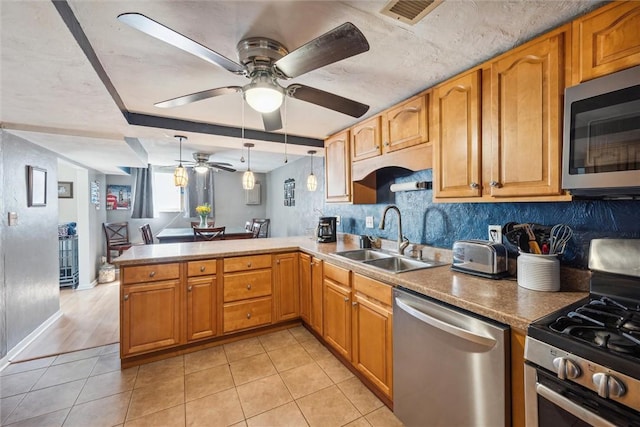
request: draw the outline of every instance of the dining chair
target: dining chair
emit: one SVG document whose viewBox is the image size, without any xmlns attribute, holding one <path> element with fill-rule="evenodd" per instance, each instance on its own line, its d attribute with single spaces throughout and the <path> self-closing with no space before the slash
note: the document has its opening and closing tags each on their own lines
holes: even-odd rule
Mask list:
<svg viewBox="0 0 640 427">
<path fill-rule="evenodd" d="M 103 223 L 103 229 L 105 234 L 107 251 L 107 261 L 110 265 L 112 259 L 111 254 L 112 251 L 117 251 L 119 256 L 126 250 L 130 248 L 132 244 L 129 239 L 129 235 L 128 222 L 119 222 L 115 223 Z"/>
<path fill-rule="evenodd" d="M 194 241 L 203 241 L 224 240 L 224 236 L 226 227 L 217 227 L 205 228 L 193 227 Z"/>
<path fill-rule="evenodd" d="M 214 227 L 215 223 L 215 220 L 207 220 L 207 227 L 210 228 Z M 194 228 L 199 226 L 200 222 L 196 221 L 197 222 L 190 222 L 191 226 L 191 228 Z"/>
<path fill-rule="evenodd" d="M 143 241 L 145 245 L 153 244 L 154 243 L 153 236 L 151 231 L 150 224 L 144 224 L 143 226 L 139 227 L 142 237 Z"/>
<path fill-rule="evenodd" d="M 252 221 L 252 230 L 254 233 L 254 237 L 259 238 L 264 238 L 268 237 L 270 221 L 270 219 L 266 219 L 254 218 Z"/>
<path fill-rule="evenodd" d="M 245 230 L 248 231 L 252 231 L 253 229 L 253 221 L 246 221 L 245 224 Z"/>
</svg>

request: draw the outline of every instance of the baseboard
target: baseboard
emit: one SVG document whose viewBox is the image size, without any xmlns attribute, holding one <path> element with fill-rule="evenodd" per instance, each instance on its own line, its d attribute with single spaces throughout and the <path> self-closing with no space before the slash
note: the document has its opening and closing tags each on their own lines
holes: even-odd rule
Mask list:
<svg viewBox="0 0 640 427">
<path fill-rule="evenodd" d="M 94 279 L 93 281 L 88 284 L 84 285 L 80 285 L 75 289 L 78 290 L 85 290 L 90 289 L 95 287 L 98 283 L 97 279 Z"/>
<path fill-rule="evenodd" d="M 46 320 L 37 328 L 26 337 L 22 340 L 8 352 L 6 356 L 0 359 L 0 372 L 6 368 L 13 359 L 38 337 L 54 322 L 61 317 L 63 314 L 61 310 L 57 310 L 55 313 Z"/>
</svg>

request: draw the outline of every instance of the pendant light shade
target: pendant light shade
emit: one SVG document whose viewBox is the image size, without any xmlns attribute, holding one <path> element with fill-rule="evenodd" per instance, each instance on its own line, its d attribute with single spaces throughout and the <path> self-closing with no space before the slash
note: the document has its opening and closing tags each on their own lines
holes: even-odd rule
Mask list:
<svg viewBox="0 0 640 427">
<path fill-rule="evenodd" d="M 313 155 L 317 153 L 316 152 L 315 150 L 311 150 L 307 152 L 311 157 L 311 171 L 307 179 L 307 187 L 308 191 L 312 192 L 316 191 L 317 187 L 317 179 L 313 172 Z"/>
<path fill-rule="evenodd" d="M 250 168 L 250 149 L 255 145 L 252 143 L 245 143 L 244 146 L 247 147 L 248 153 L 248 164 L 247 171 L 243 175 L 242 181 L 243 189 L 248 190 L 252 190 L 255 185 L 255 177 L 253 173 Z"/>
<path fill-rule="evenodd" d="M 186 187 L 188 183 L 188 178 L 187 169 L 183 166 L 181 162 L 182 158 L 182 143 L 183 139 L 188 139 L 184 136 L 176 135 L 174 136 L 179 139 L 180 148 L 179 159 L 179 165 L 174 171 L 174 185 L 177 187 Z"/>
<path fill-rule="evenodd" d="M 249 84 L 245 86 L 243 91 L 245 99 L 250 106 L 255 110 L 261 113 L 269 113 L 278 109 L 282 104 L 284 96 L 281 88 L 267 75 L 259 75 Z"/>
</svg>

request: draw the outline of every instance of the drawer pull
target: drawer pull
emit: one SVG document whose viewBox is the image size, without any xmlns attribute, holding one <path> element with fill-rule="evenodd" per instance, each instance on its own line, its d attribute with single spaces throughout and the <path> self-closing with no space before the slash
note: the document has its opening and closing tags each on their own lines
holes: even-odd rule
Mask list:
<svg viewBox="0 0 640 427">
<path fill-rule="evenodd" d="M 204 272 L 206 268 L 205 266 L 201 266 L 200 268 L 200 272 Z"/>
<path fill-rule="evenodd" d="M 247 265 L 248 268 L 251 268 L 252 264 L 250 261 Z"/>
<path fill-rule="evenodd" d="M 251 284 L 247 284 L 247 290 L 251 290 Z"/>
<path fill-rule="evenodd" d="M 349 302 L 349 298 L 347 297 L 345 297 L 344 300 L 345 302 Z"/>
<path fill-rule="evenodd" d="M 246 319 L 250 319 L 251 317 L 251 313 L 247 313 L 246 317 L 248 318 Z"/>
<path fill-rule="evenodd" d="M 191 292 L 192 290 L 192 286 L 188 286 L 188 291 Z"/>
<path fill-rule="evenodd" d="M 155 271 L 151 271 L 149 274 L 149 277 L 153 278 L 154 277 L 156 273 Z"/>
<path fill-rule="evenodd" d="M 126 302 L 129 298 L 129 295 L 127 294 L 124 295 L 124 299 Z"/>
</svg>

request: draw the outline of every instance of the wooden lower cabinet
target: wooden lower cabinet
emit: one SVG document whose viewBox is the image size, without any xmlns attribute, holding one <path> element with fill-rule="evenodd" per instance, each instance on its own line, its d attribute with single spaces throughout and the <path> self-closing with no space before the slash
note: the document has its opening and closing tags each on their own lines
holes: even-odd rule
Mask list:
<svg viewBox="0 0 640 427">
<path fill-rule="evenodd" d="M 300 298 L 299 275 L 299 255 L 296 251 L 295 253 L 278 254 L 273 257 L 273 289 L 275 308 L 275 321 L 282 321 L 294 319 L 300 317 Z"/>
<path fill-rule="evenodd" d="M 323 268 L 324 264 L 322 260 L 313 258 L 311 268 L 311 281 L 310 285 L 311 291 L 311 299 L 310 303 L 311 309 L 311 318 L 310 325 L 318 334 L 323 335 Z"/>
<path fill-rule="evenodd" d="M 349 276 L 350 272 L 346 270 L 325 262 L 324 269 L 323 292 L 323 339 L 347 359 L 351 361 L 351 293 Z"/>
<path fill-rule="evenodd" d="M 300 298 L 299 311 L 301 319 L 307 324 L 311 324 L 311 278 L 312 260 L 310 255 L 304 253 L 300 253 L 299 258 L 299 296 Z"/>
<path fill-rule="evenodd" d="M 143 353 L 163 349 L 180 344 L 181 317 L 180 302 L 180 279 L 169 280 L 153 282 L 145 282 L 122 286 L 121 291 L 121 356 Z"/>
<path fill-rule="evenodd" d="M 235 302 L 225 304 L 223 310 L 223 317 L 224 333 L 227 333 L 268 324 L 272 323 L 272 297 L 267 297 L 257 298 Z"/>
<path fill-rule="evenodd" d="M 215 276 L 203 276 L 201 277 L 192 277 L 187 280 L 187 310 L 187 341 L 190 341 L 213 337 L 217 334 L 217 315 L 218 311 L 217 306 L 217 289 Z"/>
</svg>

